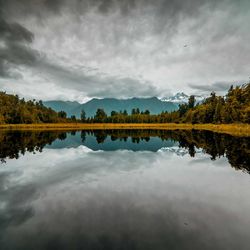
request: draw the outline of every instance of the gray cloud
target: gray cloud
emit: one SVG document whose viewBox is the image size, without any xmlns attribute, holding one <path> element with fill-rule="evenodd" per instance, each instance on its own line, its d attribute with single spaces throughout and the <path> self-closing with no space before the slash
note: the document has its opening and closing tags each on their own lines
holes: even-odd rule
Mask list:
<svg viewBox="0 0 250 250">
<path fill-rule="evenodd" d="M 19 24 L 17 23 L 9 23 L 4 20 L 0 18 L 0 32 L 1 36 L 0 39 L 1 44 L 0 49 L 0 76 L 5 77 L 9 76 L 9 68 L 13 65 L 11 64 L 18 65 L 31 65 L 35 61 L 37 56 L 35 51 L 34 51 L 27 46 L 29 44 L 33 41 L 33 34 L 28 30 Z"/>
<path fill-rule="evenodd" d="M 29 31 L 23 27 L 19 24 L 18 23 L 14 23 L 10 24 L 4 21 L 5 20 L 0 20 L 0 27 L 1 39 L 2 39 L 9 42 L 14 41 L 23 42 L 23 41 L 31 43 L 33 39 L 33 34 Z"/>
<path fill-rule="evenodd" d="M 220 94 L 223 93 L 227 92 L 229 90 L 230 86 L 235 85 L 241 85 L 245 83 L 245 82 L 241 80 L 242 81 L 226 82 L 219 82 L 213 83 L 209 85 L 201 85 L 189 84 L 189 87 L 195 90 L 198 90 L 203 92 L 207 92 L 211 93 L 213 91 L 220 93 Z"/>
<path fill-rule="evenodd" d="M 157 0 L 153 2 L 149 0 L 56 0 L 52 1 L 48 0 L 9 0 L 0 2 L 0 78 L 7 78 L 20 81 L 16 78 L 22 77 L 23 81 L 39 83 L 29 75 L 40 77 L 39 82 L 48 81 L 57 88 L 72 89 L 89 97 L 99 97 L 112 96 L 121 97 L 163 95 L 171 90 L 173 92 L 194 90 L 209 91 L 207 86 L 209 82 L 221 83 L 232 82 L 236 79 L 247 79 L 249 72 L 249 47 L 250 35 L 248 31 L 248 24 L 250 20 L 249 1 L 245 0 L 236 1 L 228 0 L 217 1 L 213 0 Z M 223 91 L 218 85 L 214 84 L 214 90 Z M 46 95 L 40 97 L 46 100 Z"/>
<path fill-rule="evenodd" d="M 89 10 L 89 9 L 94 8 L 103 14 L 107 14 L 111 12 L 115 9 L 119 10 L 122 15 L 127 15 L 134 11 L 136 8 L 153 7 L 158 14 L 158 16 L 165 16 L 165 18 L 173 18 L 183 12 L 183 16 L 188 16 L 197 15 L 197 10 L 204 6 L 211 8 L 213 8 L 222 4 L 231 4 L 235 2 L 232 0 L 224 0 L 219 2 L 215 0 L 189 0 L 185 1 L 179 0 L 155 0 L 153 4 L 151 0 L 74 0 L 70 1 L 64 0 L 38 0 L 40 1 L 26 0 L 21 1 L 15 0 L 10 0 L 2 5 L 4 15 L 7 13 L 13 15 L 23 15 L 25 14 L 34 15 L 40 18 L 46 15 L 50 15 L 59 14 L 66 9 L 70 9 L 76 13 L 82 14 Z M 236 4 L 241 4 L 245 2 L 245 0 L 241 0 Z"/>
<path fill-rule="evenodd" d="M 53 64 L 44 59 L 39 61 L 35 66 L 39 70 L 43 70 L 49 77 L 54 79 L 54 81 L 60 83 L 60 85 L 67 89 L 72 89 L 80 91 L 83 91 L 88 94 L 89 97 L 112 97 L 116 96 L 123 97 L 133 97 L 135 92 L 139 96 L 156 96 L 160 95 L 160 91 L 149 82 L 142 81 L 138 79 L 133 79 L 128 77 L 112 76 L 104 75 L 106 74 L 97 73 L 93 75 L 89 75 L 88 72 L 92 69 L 83 69 L 79 72 L 73 69 L 67 68 Z"/>
</svg>

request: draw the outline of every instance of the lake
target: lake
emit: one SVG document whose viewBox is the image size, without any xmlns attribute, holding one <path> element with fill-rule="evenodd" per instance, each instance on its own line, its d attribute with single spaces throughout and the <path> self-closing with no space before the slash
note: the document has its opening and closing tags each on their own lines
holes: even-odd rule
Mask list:
<svg viewBox="0 0 250 250">
<path fill-rule="evenodd" d="M 95 249 L 109 250 L 124 249 L 154 249 L 223 249 L 249 250 L 250 246 L 250 137 L 236 137 L 204 131 L 120 130 L 70 132 L 8 131 L 0 131 L 0 249 L 7 250 L 34 250 Z"/>
</svg>

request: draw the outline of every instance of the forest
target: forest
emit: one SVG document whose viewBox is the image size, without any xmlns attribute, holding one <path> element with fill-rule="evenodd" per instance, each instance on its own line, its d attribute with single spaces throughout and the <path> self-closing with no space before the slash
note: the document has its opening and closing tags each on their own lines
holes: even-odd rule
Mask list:
<svg viewBox="0 0 250 250">
<path fill-rule="evenodd" d="M 22 124 L 45 123 L 50 123 L 69 122 L 75 119 L 75 117 L 67 118 L 67 114 L 63 111 L 57 112 L 49 108 L 45 107 L 41 101 L 32 100 L 26 101 L 22 98 L 21 100 L 17 95 L 11 95 L 4 92 L 0 92 L 0 124 Z"/>
<path fill-rule="evenodd" d="M 20 99 L 17 95 L 11 95 L 4 92 L 0 92 L 0 124 L 25 124 L 48 123 L 68 123 L 72 122 L 93 123 L 184 123 L 201 124 L 210 123 L 219 124 L 242 123 L 250 123 L 250 83 L 241 86 L 231 87 L 230 88 L 225 96 L 217 96 L 215 92 L 212 92 L 210 96 L 200 103 L 197 103 L 193 95 L 190 96 L 188 103 L 180 104 L 178 110 L 171 112 L 164 111 L 157 115 L 152 115 L 149 110 L 140 111 L 139 108 L 133 108 L 129 114 L 127 110 L 119 111 L 119 112 L 113 110 L 109 116 L 103 108 L 98 108 L 94 117 L 87 117 L 84 110 L 81 111 L 80 119 L 76 119 L 75 115 L 68 118 L 65 111 L 56 112 L 50 108 L 45 107 L 41 101 L 32 100 L 26 101 L 24 99 Z"/>
</svg>

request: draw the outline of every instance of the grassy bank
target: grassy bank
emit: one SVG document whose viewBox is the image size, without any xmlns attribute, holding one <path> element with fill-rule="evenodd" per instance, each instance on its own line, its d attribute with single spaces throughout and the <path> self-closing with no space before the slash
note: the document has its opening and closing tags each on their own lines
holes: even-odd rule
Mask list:
<svg viewBox="0 0 250 250">
<path fill-rule="evenodd" d="M 250 136 L 250 124 L 194 124 L 196 125 L 188 124 L 162 123 L 163 124 L 147 124 L 143 123 L 143 124 L 138 123 L 128 124 L 122 124 L 100 123 L 91 124 L 79 123 L 57 123 L 53 124 L 8 124 L 0 125 L 0 130 L 60 130 L 65 130 L 63 131 L 72 130 L 92 130 L 97 129 L 95 130 L 108 129 L 150 129 L 173 130 L 179 129 L 188 130 L 193 129 L 200 130 L 206 130 L 240 136 Z"/>
</svg>

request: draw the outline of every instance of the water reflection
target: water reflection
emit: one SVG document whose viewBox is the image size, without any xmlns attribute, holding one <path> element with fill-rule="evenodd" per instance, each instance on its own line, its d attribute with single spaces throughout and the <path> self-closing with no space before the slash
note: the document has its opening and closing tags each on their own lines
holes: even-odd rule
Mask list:
<svg viewBox="0 0 250 250">
<path fill-rule="evenodd" d="M 0 133 L 0 158 L 1 162 L 5 162 L 7 158 L 13 159 L 14 158 L 18 159 L 20 154 L 24 155 L 27 152 L 42 152 L 43 147 L 56 148 L 65 148 L 76 147 L 83 145 L 94 151 L 101 150 L 108 151 L 112 151 L 124 149 L 135 151 L 149 151 L 156 152 L 161 149 L 171 149 L 177 151 L 181 148 L 186 149 L 191 157 L 195 157 L 196 151 L 202 149 L 203 152 L 211 156 L 211 160 L 215 160 L 222 156 L 226 156 L 232 167 L 250 172 L 250 140 L 246 137 L 236 137 L 224 134 L 213 133 L 209 131 L 181 130 L 170 131 L 158 130 L 95 130 L 97 131 L 65 132 L 23 132 L 19 131 L 5 132 Z"/>
<path fill-rule="evenodd" d="M 207 132 L 193 131 L 115 131 L 52 132 L 6 132 L 1 134 L 1 156 L 5 162 L 0 168 L 0 249 L 14 250 L 97 249 L 205 249 L 239 249 L 248 250 L 250 243 L 249 235 L 250 225 L 249 211 L 250 207 L 250 188 L 249 175 L 231 168 L 228 161 L 233 162 L 238 168 L 248 170 L 249 158 L 241 159 L 239 157 L 248 157 L 249 143 L 248 138 L 239 138 Z M 17 141 L 11 138 L 16 135 Z"/>
<path fill-rule="evenodd" d="M 42 152 L 42 150 L 47 144 L 51 144 L 56 139 L 62 140 L 66 139 L 67 136 L 65 132 L 49 132 L 29 131 L 4 131 L 0 133 L 0 158 L 1 162 L 5 162 L 6 158 L 15 159 L 19 158 L 20 154 L 24 155 L 26 151 L 27 152 Z"/>
</svg>

